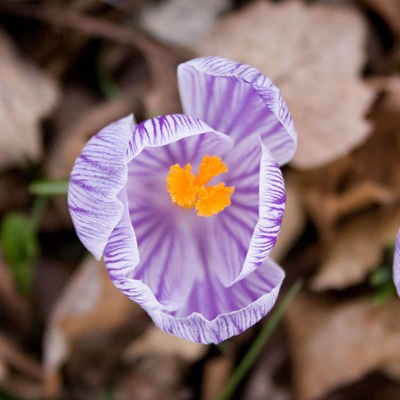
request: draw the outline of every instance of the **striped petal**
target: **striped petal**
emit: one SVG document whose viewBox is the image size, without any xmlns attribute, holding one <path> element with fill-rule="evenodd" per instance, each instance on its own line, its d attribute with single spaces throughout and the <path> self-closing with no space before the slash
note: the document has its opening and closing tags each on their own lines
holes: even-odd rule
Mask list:
<svg viewBox="0 0 400 400">
<path fill-rule="evenodd" d="M 218 280 L 208 279 L 196 282 L 189 297 L 190 300 L 182 304 L 182 308 L 178 312 L 169 314 L 158 310 L 149 311 L 150 315 L 158 327 L 176 336 L 196 342 L 207 343 L 218 343 L 242 332 L 252 326 L 268 313 L 275 304 L 284 276 L 282 269 L 268 258 L 259 269 L 245 279 L 226 289 Z"/>
<path fill-rule="evenodd" d="M 183 115 L 169 115 L 155 118 L 136 125 L 132 116 L 125 117 L 109 125 L 93 137 L 87 144 L 78 158 L 71 173 L 68 196 L 69 209 L 79 238 L 86 247 L 97 259 L 101 257 L 110 235 L 124 214 L 124 206 L 117 195 L 124 190 L 127 181 L 128 171 L 127 165 L 130 160 L 135 157 L 147 146 L 152 147 L 161 146 L 188 137 L 210 132 L 214 132 L 209 126 L 195 118 Z"/>
<path fill-rule="evenodd" d="M 186 114 L 194 116 L 204 121 L 215 129 L 232 137 L 238 143 L 249 138 L 256 140 L 260 137 L 265 145 L 269 148 L 279 165 L 283 165 L 291 159 L 296 148 L 297 137 L 292 119 L 279 91 L 268 78 L 252 67 L 218 57 L 205 57 L 192 60 L 180 65 L 178 69 L 179 88 L 183 107 Z"/>
<path fill-rule="evenodd" d="M 399 230 L 396 238 L 394 254 L 393 271 L 393 277 L 396 289 L 399 296 L 400 296 L 400 230 Z"/>
<path fill-rule="evenodd" d="M 123 204 L 117 199 L 117 195 L 123 188 L 126 182 L 127 170 L 125 155 L 135 122 L 133 116 L 128 116 L 109 125 L 102 130 L 89 141 L 78 158 L 72 171 L 70 178 L 68 196 L 69 210 L 78 236 L 87 249 L 99 260 L 102 255 L 104 248 L 111 233 L 121 218 L 124 211 Z"/>
<path fill-rule="evenodd" d="M 223 285 L 228 286 L 242 279 L 261 266 L 272 250 L 276 242 L 279 233 L 285 207 L 286 195 L 283 177 L 279 166 L 268 149 L 260 142 L 239 152 L 243 157 L 239 159 L 236 147 L 226 158 L 230 170 L 225 181 L 228 186 L 234 186 L 235 190 L 231 199 L 232 205 L 215 218 L 210 220 L 207 225 L 207 235 L 208 239 L 205 254 L 209 264 L 214 266 L 212 273 Z"/>
</svg>

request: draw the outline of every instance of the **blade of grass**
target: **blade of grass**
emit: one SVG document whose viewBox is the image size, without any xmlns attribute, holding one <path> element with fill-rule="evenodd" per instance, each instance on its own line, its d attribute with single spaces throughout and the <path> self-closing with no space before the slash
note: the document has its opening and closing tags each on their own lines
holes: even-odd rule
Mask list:
<svg viewBox="0 0 400 400">
<path fill-rule="evenodd" d="M 30 194 L 38 196 L 66 196 L 68 192 L 68 188 L 69 180 L 67 179 L 62 179 L 58 180 L 40 180 L 33 182 L 29 185 L 29 190 Z"/>
<path fill-rule="evenodd" d="M 235 370 L 217 400 L 229 400 L 235 392 L 235 391 L 254 363 L 268 340 L 282 319 L 283 316 L 288 307 L 300 291 L 303 285 L 301 281 L 296 281 L 290 288 L 282 300 L 271 314 L 269 319 Z"/>
</svg>

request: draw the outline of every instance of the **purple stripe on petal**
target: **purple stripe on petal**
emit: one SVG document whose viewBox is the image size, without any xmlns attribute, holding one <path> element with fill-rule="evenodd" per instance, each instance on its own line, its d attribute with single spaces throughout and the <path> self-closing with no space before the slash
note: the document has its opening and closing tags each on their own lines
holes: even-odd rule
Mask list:
<svg viewBox="0 0 400 400">
<path fill-rule="evenodd" d="M 157 310 L 148 312 L 158 327 L 176 336 L 197 342 L 206 343 L 218 343 L 242 332 L 257 322 L 268 313 L 275 303 L 285 274 L 278 265 L 267 259 L 259 269 L 243 280 L 226 289 L 218 280 L 212 280 L 197 282 L 187 302 L 183 303 L 179 313 L 168 314 Z M 208 293 L 213 293 L 219 297 L 209 296 Z"/>
<path fill-rule="evenodd" d="M 292 119 L 279 91 L 268 78 L 252 67 L 217 57 L 205 57 L 192 60 L 180 65 L 178 69 L 179 88 L 183 106 L 185 113 L 202 119 L 213 128 L 230 136 L 238 143 L 249 138 L 255 139 L 260 136 L 264 144 L 269 148 L 277 162 L 281 165 L 289 161 L 293 156 L 297 143 L 297 137 Z"/>
<path fill-rule="evenodd" d="M 263 155 L 262 153 L 260 168 L 260 189 L 259 218 L 252 237 L 244 265 L 242 270 L 236 279 L 236 282 L 259 267 L 272 250 L 276 242 L 279 233 L 285 207 L 286 199 L 286 194 L 283 177 L 279 166 L 269 150 L 262 144 Z"/>
<path fill-rule="evenodd" d="M 125 152 L 135 123 L 132 115 L 111 124 L 102 130 L 88 142 L 75 164 L 71 174 L 68 195 L 68 202 L 72 219 L 79 237 L 83 244 L 99 259 L 103 252 L 110 234 L 122 216 L 123 206 L 116 196 L 126 183 L 127 171 L 125 160 Z"/>
<path fill-rule="evenodd" d="M 399 296 L 400 296 L 400 230 L 399 230 L 396 238 L 394 254 L 393 271 L 393 277 L 396 289 Z"/>
</svg>

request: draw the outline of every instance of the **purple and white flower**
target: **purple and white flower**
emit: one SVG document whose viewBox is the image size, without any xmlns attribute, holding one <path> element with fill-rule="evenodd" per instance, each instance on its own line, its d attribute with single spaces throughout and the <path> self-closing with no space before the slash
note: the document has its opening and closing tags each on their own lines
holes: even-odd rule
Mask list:
<svg viewBox="0 0 400 400">
<path fill-rule="evenodd" d="M 393 278 L 396 289 L 399 296 L 400 296 L 400 230 L 399 230 L 396 238 L 395 245 L 394 255 L 393 268 Z"/>
<path fill-rule="evenodd" d="M 158 327 L 179 337 L 202 343 L 218 343 L 240 333 L 260 320 L 274 306 L 284 275 L 282 269 L 268 257 L 277 239 L 285 206 L 285 189 L 280 166 L 290 160 L 296 148 L 297 138 L 292 119 L 278 90 L 269 79 L 252 67 L 217 57 L 196 58 L 178 67 L 179 86 L 184 114 L 160 116 L 137 124 L 132 115 L 108 125 L 90 140 L 78 158 L 71 174 L 68 199 L 71 214 L 79 239 L 98 260 L 103 256 L 111 279 L 121 291 L 147 311 Z"/>
</svg>

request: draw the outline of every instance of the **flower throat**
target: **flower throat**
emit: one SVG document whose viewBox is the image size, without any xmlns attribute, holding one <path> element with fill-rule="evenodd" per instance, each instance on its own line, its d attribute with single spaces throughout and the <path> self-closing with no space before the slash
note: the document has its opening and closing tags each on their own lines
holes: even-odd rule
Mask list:
<svg viewBox="0 0 400 400">
<path fill-rule="evenodd" d="M 226 164 L 219 157 L 206 155 L 202 160 L 198 171 L 195 176 L 192 172 L 192 167 L 189 162 L 183 169 L 179 164 L 172 165 L 169 170 L 169 173 L 166 179 L 167 185 L 167 189 L 170 195 L 172 202 L 184 208 L 196 208 L 198 216 L 209 217 L 218 214 L 231 204 L 230 198 L 234 190 L 234 187 L 226 187 L 223 182 L 213 186 L 205 186 L 212 178 L 228 171 Z"/>
</svg>

